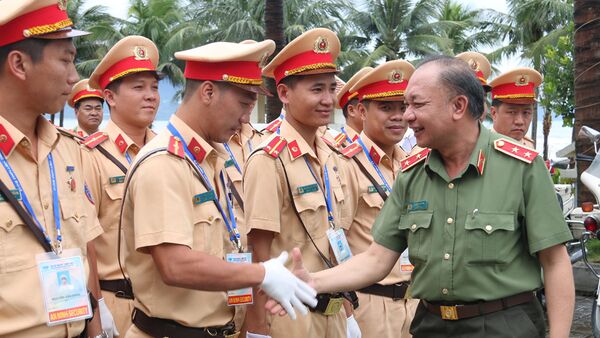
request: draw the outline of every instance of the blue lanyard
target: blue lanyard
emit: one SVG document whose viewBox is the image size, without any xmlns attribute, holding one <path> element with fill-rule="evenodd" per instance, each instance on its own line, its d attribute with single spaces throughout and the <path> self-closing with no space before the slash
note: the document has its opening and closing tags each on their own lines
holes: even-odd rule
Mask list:
<svg viewBox="0 0 600 338">
<path fill-rule="evenodd" d="M 253 148 L 252 143 L 250 138 L 247 143 L 249 149 L 249 153 L 252 153 L 253 152 Z"/>
<path fill-rule="evenodd" d="M 232 153 L 231 149 L 227 143 L 223 143 L 224 146 L 228 153 L 230 157 L 233 162 L 234 166 L 235 166 L 239 173 L 242 173 L 241 169 L 238 163 L 235 158 L 234 154 Z"/>
<path fill-rule="evenodd" d="M 213 202 L 222 216 L 227 229 L 230 235 L 230 239 L 238 250 L 241 250 L 241 246 L 240 235 L 237 229 L 235 218 L 231 210 L 231 220 L 226 214 L 216 198 Z M 202 177 L 204 182 L 207 186 L 207 190 L 210 192 L 214 192 L 216 197 L 216 192 L 212 185 L 210 180 L 203 169 L 199 164 L 186 146 L 184 144 L 183 148 L 187 156 L 192 162 L 194 166 L 200 173 Z M 173 136 L 178 137 L 184 143 L 184 139 L 177 129 L 170 122 L 167 127 Z"/>
<path fill-rule="evenodd" d="M 131 164 L 132 160 L 127 150 L 125 150 L 125 157 L 128 163 Z"/>
<path fill-rule="evenodd" d="M 346 132 L 344 127 L 342 127 L 341 130 L 344 135 L 345 135 L 346 139 L 349 144 L 352 143 L 353 143 L 353 141 L 349 136 L 347 132 Z"/>
<path fill-rule="evenodd" d="M 22 201 L 29 214 L 30 214 L 37 225 L 43 233 L 48 243 L 53 247 L 56 254 L 60 255 L 62 251 L 62 245 L 61 222 L 59 206 L 58 191 L 55 168 L 53 158 L 51 152 L 48 156 L 48 163 L 50 174 L 53 203 L 53 212 L 57 236 L 56 242 L 53 246 L 51 240 L 45 228 L 42 226 L 37 217 L 16 174 L 8 162 L 3 152 L 0 152 L 0 161 L 7 172 L 13 184 L 20 194 Z"/>
<path fill-rule="evenodd" d="M 367 158 L 370 162 L 383 182 L 388 192 L 391 192 L 391 189 L 387 181 L 380 170 L 378 165 L 374 162 L 367 148 L 361 139 L 361 136 L 356 139 L 363 149 L 364 152 Z"/>
<path fill-rule="evenodd" d="M 235 220 L 235 216 L 233 208 L 233 197 L 229 188 L 228 190 L 224 178 L 223 171 L 221 171 L 220 176 L 223 188 L 226 193 L 226 202 L 229 215 L 231 223 L 231 229 L 228 225 L 227 229 L 230 235 L 230 240 L 234 243 L 236 248 L 241 252 L 242 250 L 241 244 L 239 241 L 240 235 L 237 229 L 237 221 Z"/>
<path fill-rule="evenodd" d="M 328 215 L 328 221 L 331 228 L 335 229 L 335 225 L 331 203 L 331 192 L 329 180 L 328 170 L 326 165 L 324 165 L 324 174 L 325 192 L 320 186 L 319 181 L 312 167 L 309 162 L 308 158 L 304 155 L 304 159 L 311 174 L 323 192 L 323 196 L 325 199 Z"/>
<path fill-rule="evenodd" d="M 282 112 L 278 118 L 279 120 L 283 121 L 285 117 L 283 113 Z M 276 134 L 279 135 L 280 135 L 280 127 L 278 127 L 276 131 Z"/>
</svg>

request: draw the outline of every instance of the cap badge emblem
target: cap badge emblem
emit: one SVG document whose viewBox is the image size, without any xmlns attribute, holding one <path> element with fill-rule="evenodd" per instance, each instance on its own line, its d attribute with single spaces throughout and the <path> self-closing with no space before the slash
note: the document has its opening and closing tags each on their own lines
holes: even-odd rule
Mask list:
<svg viewBox="0 0 600 338">
<path fill-rule="evenodd" d="M 472 59 L 471 58 L 468 62 L 469 65 L 472 70 L 475 71 L 475 72 L 480 70 L 479 64 L 476 60 Z"/>
<path fill-rule="evenodd" d="M 518 77 L 516 82 L 515 85 L 518 86 L 527 86 L 529 83 L 529 76 L 523 74 Z"/>
<path fill-rule="evenodd" d="M 149 60 L 147 48 L 143 46 L 136 46 L 134 49 L 135 60 Z"/>
<path fill-rule="evenodd" d="M 329 43 L 326 37 L 320 37 L 315 41 L 314 48 L 315 49 L 313 49 L 315 53 L 329 53 Z"/>
<path fill-rule="evenodd" d="M 58 7 L 59 9 L 63 11 L 67 10 L 67 0 L 59 0 L 57 1 Z"/>
<path fill-rule="evenodd" d="M 389 83 L 394 84 L 401 83 L 403 80 L 403 74 L 401 71 L 397 70 L 393 70 L 389 75 L 388 80 Z"/>
</svg>

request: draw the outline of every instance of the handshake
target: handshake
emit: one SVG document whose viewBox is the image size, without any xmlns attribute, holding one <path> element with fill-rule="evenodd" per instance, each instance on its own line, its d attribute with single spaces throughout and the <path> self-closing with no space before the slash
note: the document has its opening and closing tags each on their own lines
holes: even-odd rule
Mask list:
<svg viewBox="0 0 600 338">
<path fill-rule="evenodd" d="M 294 310 L 298 310 L 301 314 L 306 315 L 308 312 L 306 305 L 314 308 L 317 305 L 316 290 L 306 282 L 297 277 L 284 266 L 288 259 L 288 252 L 282 252 L 280 256 L 269 260 L 263 263 L 265 271 L 265 276 L 260 286 L 263 291 L 283 308 L 292 319 L 296 320 L 296 314 Z M 306 276 L 305 280 L 310 280 L 310 276 L 302 266 L 301 258 L 294 259 L 294 272 L 302 276 Z"/>
</svg>

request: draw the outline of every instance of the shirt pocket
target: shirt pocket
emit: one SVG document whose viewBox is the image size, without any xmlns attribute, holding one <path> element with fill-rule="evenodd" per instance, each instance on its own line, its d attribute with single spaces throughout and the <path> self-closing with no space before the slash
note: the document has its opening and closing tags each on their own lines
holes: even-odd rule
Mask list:
<svg viewBox="0 0 600 338">
<path fill-rule="evenodd" d="M 467 264 L 504 264 L 508 262 L 509 254 L 514 244 L 517 240 L 515 230 L 515 217 L 513 213 L 509 212 L 500 213 L 484 212 L 480 212 L 475 215 L 469 213 L 466 218 L 465 224 L 465 228 L 467 235 L 466 260 Z"/>
<path fill-rule="evenodd" d="M 223 255 L 223 246 L 225 239 L 223 236 L 223 230 L 224 224 L 221 216 L 213 201 L 207 201 L 207 202 L 194 206 L 193 215 L 193 220 L 194 224 L 192 249 L 204 252 L 213 256 L 222 257 Z"/>
<path fill-rule="evenodd" d="M 36 239 L 31 231 L 8 202 L 0 202 L 0 273 L 4 273 L 20 271 L 36 265 L 34 257 L 36 252 L 43 252 L 41 244 Z"/>
<path fill-rule="evenodd" d="M 409 251 L 409 257 L 411 262 L 426 262 L 429 256 L 431 249 L 432 234 L 431 233 L 430 226 L 432 221 L 433 211 L 429 212 L 411 212 L 401 217 L 399 229 L 407 231 L 407 240 Z"/>
<path fill-rule="evenodd" d="M 64 198 L 59 201 L 62 216 L 61 225 L 61 229 L 63 236 L 63 247 L 69 247 L 80 248 L 84 254 L 86 253 L 87 237 L 86 231 L 94 226 L 86 223 L 95 218 L 92 217 L 88 217 L 84 210 L 82 203 L 88 203 L 87 199 L 71 197 L 72 198 Z M 89 210 L 94 210 L 96 209 L 89 208 Z"/>
<path fill-rule="evenodd" d="M 302 194 L 293 195 L 293 202 L 299 214 L 301 221 L 300 227 L 296 227 L 293 231 L 293 240 L 302 243 L 306 241 L 306 230 L 313 238 L 313 239 L 322 237 L 325 233 L 324 230 L 322 234 L 318 233 L 320 229 L 324 229 L 328 226 L 326 214 L 327 214 L 325 203 L 321 190 L 318 190 L 313 192 Z M 283 228 L 288 225 L 282 224 Z"/>
</svg>

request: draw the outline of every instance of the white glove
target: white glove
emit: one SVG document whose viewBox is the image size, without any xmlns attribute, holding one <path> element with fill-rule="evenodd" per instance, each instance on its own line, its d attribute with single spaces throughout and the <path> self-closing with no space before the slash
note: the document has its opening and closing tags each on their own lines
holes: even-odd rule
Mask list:
<svg viewBox="0 0 600 338">
<path fill-rule="evenodd" d="M 98 304 L 102 326 L 102 330 L 106 332 L 108 337 L 112 338 L 115 336 L 120 336 L 118 331 L 112 315 L 110 311 L 106 305 L 104 299 L 98 299 Z"/>
<path fill-rule="evenodd" d="M 350 317 L 347 317 L 347 338 L 361 338 L 362 336 L 359 326 L 356 320 L 352 314 Z"/>
<path fill-rule="evenodd" d="M 265 276 L 260 286 L 269 296 L 279 303 L 293 320 L 297 319 L 294 308 L 304 315 L 309 312 L 303 303 L 307 304 L 312 307 L 315 307 L 317 303 L 316 295 L 316 291 L 306 283 L 298 278 L 288 270 L 284 266 L 288 258 L 288 252 L 282 252 L 280 256 L 269 260 L 263 263 L 265 270 Z"/>
<path fill-rule="evenodd" d="M 246 333 L 246 338 L 271 338 L 271 336 L 258 334 L 253 333 L 249 332 Z"/>
</svg>

